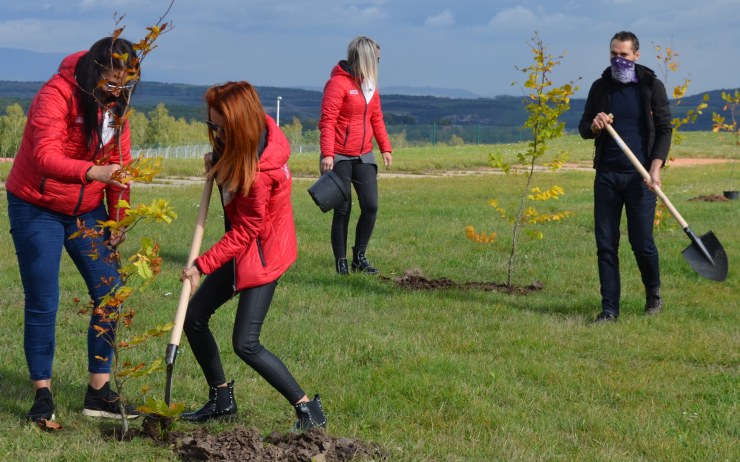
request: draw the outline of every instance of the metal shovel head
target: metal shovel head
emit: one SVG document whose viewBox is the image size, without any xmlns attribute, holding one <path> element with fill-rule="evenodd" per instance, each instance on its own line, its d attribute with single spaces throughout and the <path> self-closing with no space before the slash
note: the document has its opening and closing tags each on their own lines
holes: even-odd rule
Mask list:
<svg viewBox="0 0 740 462">
<path fill-rule="evenodd" d="M 694 242 L 681 253 L 695 271 L 703 277 L 717 281 L 723 281 L 727 278 L 728 268 L 727 256 L 721 244 L 711 230 L 697 239 L 700 243 Z M 703 245 L 711 257 L 710 261 L 702 251 L 700 245 Z"/>
<path fill-rule="evenodd" d="M 179 347 L 178 345 L 172 344 L 168 344 L 166 351 L 165 357 L 166 371 L 165 402 L 169 406 L 171 399 L 171 394 L 173 379 L 173 373 L 174 365 Z"/>
</svg>

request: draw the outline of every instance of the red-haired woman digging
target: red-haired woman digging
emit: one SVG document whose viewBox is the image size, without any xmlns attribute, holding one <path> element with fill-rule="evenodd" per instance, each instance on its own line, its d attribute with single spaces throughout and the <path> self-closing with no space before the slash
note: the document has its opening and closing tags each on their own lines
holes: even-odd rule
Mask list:
<svg viewBox="0 0 740 462">
<path fill-rule="evenodd" d="M 309 399 L 283 363 L 260 343 L 260 332 L 279 278 L 297 258 L 297 244 L 292 208 L 290 200 L 292 180 L 287 164 L 290 153 L 289 143 L 272 118 L 266 115 L 254 88 L 248 82 L 229 82 L 210 88 L 205 95 L 209 117 L 207 123 L 214 152 L 205 159 L 209 174 L 219 186 L 226 219 L 226 231 L 222 238 L 195 261 L 194 265 L 183 270 L 182 279 L 189 278 L 195 291 L 189 304 L 184 325 L 184 331 L 210 388 L 208 401 L 201 409 L 181 415 L 182 420 L 201 422 L 216 418 L 234 416 L 237 412 L 233 381 L 227 383 L 216 343 L 208 324 L 213 313 L 237 293 L 238 301 L 232 339 L 233 348 L 237 355 L 264 378 L 294 406 L 298 419 L 292 430 L 300 432 L 326 423 L 319 396 Z M 202 274 L 209 275 L 198 288 Z"/>
</svg>

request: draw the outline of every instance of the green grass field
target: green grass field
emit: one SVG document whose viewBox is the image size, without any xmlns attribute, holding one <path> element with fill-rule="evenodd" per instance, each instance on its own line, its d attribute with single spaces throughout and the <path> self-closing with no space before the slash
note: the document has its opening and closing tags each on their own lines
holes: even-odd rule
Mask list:
<svg viewBox="0 0 740 462">
<path fill-rule="evenodd" d="M 656 234 L 661 257 L 665 311 L 655 318 L 643 316 L 644 293 L 625 233 L 621 249 L 623 294 L 621 319 L 614 325 L 588 326 L 600 303 L 592 220 L 592 171 L 575 171 L 537 174 L 533 183 L 544 188 L 557 183 L 567 191 L 556 208 L 575 212 L 576 216 L 560 224 L 545 226 L 543 241 L 521 240 L 513 282 L 522 286 L 540 280 L 545 289 L 525 296 L 464 290 L 407 291 L 383 279 L 358 275 L 336 277 L 329 242 L 330 214 L 322 214 L 305 191 L 316 175 L 317 158 L 296 156 L 290 162 L 296 176 L 293 197 L 299 243 L 299 260 L 282 279 L 263 330 L 262 342 L 284 360 L 308 394 L 321 393 L 332 435 L 358 438 L 385 446 L 392 461 L 732 461 L 740 454 L 739 372 L 740 354 L 738 202 L 689 201 L 696 196 L 722 194 L 728 180 L 730 164 L 673 168 L 665 174 L 664 191 L 698 235 L 712 230 L 723 244 L 731 266 L 727 281 L 718 284 L 695 275 L 680 253 L 690 242 L 674 222 Z M 415 148 L 395 152 L 394 172 L 417 173 L 414 177 L 380 176 L 380 214 L 367 256 L 389 278 L 414 268 L 430 278 L 446 277 L 458 282 L 505 282 L 511 230 L 486 203 L 492 197 L 511 208 L 521 192 L 522 178 L 499 175 L 433 176 L 428 173 L 486 167 L 488 154 L 495 148 L 515 152 L 515 145 Z M 53 389 L 62 431 L 46 434 L 22 419 L 34 399 L 23 355 L 23 294 L 8 226 L 6 196 L 0 195 L 0 358 L 0 451 L 3 460 L 175 460 L 172 451 L 144 439 L 119 444 L 103 435 L 108 426 L 80 415 L 87 377 L 85 336 L 88 318 L 78 315 L 74 297 L 84 298 L 85 288 L 70 260 L 64 256 Z M 200 185 L 155 187 L 135 186 L 133 200 L 146 202 L 158 196 L 171 202 L 180 216 L 172 226 L 149 225 L 136 228 L 125 245 L 129 251 L 142 235 L 160 241 L 165 264 L 158 280 L 132 302 L 138 307 L 133 333 L 172 321 L 180 288 L 179 272 L 186 259 L 200 193 Z M 235 303 L 231 301 L 211 321 L 222 350 L 227 377 L 235 379 L 240 414 L 236 424 L 208 424 L 211 432 L 238 425 L 258 428 L 264 433 L 288 430 L 293 414 L 286 401 L 229 350 Z M 203 403 L 208 389 L 184 337 L 175 370 L 173 399 L 191 408 Z M 730 147 L 716 147 L 707 134 L 693 134 L 672 154 L 677 157 L 731 157 Z M 127 353 L 130 362 L 147 361 L 163 357 L 168 337 Z M 556 147 L 573 150 L 571 160 L 588 162 L 592 144 L 567 136 Z M 129 390 L 139 402 L 139 388 L 147 384 L 156 398 L 164 395 L 163 373 L 132 383 Z M 221 211 L 214 196 L 205 241 L 210 244 L 222 231 Z M 497 244 L 475 244 L 465 239 L 465 226 L 500 234 Z M 169 176 L 190 176 L 200 171 L 199 160 L 165 166 Z M 190 432 L 197 427 L 182 423 L 176 430 Z M 0 164 L 4 178 L 8 164 Z"/>
</svg>

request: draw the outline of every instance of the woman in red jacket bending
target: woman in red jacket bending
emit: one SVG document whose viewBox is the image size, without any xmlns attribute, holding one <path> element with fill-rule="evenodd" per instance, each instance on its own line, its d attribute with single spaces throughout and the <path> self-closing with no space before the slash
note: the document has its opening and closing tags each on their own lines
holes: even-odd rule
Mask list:
<svg viewBox="0 0 740 462">
<path fill-rule="evenodd" d="M 98 222 L 123 218 L 117 207 L 120 198 L 129 201 L 129 189 L 116 179 L 121 167 L 130 162 L 130 135 L 128 122 L 119 129 L 111 123 L 114 117 L 121 117 L 132 92 L 135 81 L 127 79 L 127 70 L 132 66 L 130 59 L 136 56 L 132 44 L 125 40 L 108 37 L 98 41 L 90 49 L 67 56 L 62 62 L 57 73 L 42 86 L 32 101 L 21 143 L 6 183 L 10 224 L 24 290 L 24 347 L 28 369 L 36 391 L 34 403 L 27 415 L 31 421 L 53 420 L 55 409 L 51 392 L 52 363 L 54 358 L 56 317 L 60 298 L 59 279 L 62 249 L 66 250 L 84 279 L 94 307 L 120 283 L 117 259 L 112 257 L 113 249 L 126 238 L 124 233 L 98 237 L 68 238 L 79 230 L 78 220 L 90 228 L 96 227 Z M 87 334 L 89 383 L 84 401 L 83 414 L 93 417 L 119 417 L 118 395 L 109 388 L 113 337 L 98 334 L 97 327 L 112 332 L 112 326 L 93 313 Z M 94 248 L 98 258 L 91 257 Z M 127 409 L 133 418 L 135 411 Z"/>
<path fill-rule="evenodd" d="M 202 273 L 209 275 L 190 300 L 184 325 L 184 331 L 210 388 L 209 399 L 201 409 L 181 415 L 182 420 L 201 422 L 216 418 L 235 416 L 237 412 L 233 381 L 227 383 L 216 343 L 209 328 L 209 320 L 217 309 L 238 293 L 238 302 L 232 340 L 234 352 L 265 379 L 294 406 L 298 419 L 292 430 L 300 432 L 326 423 L 319 396 L 309 399 L 283 363 L 260 343 L 260 332 L 280 276 L 290 267 L 297 257 L 297 243 L 292 208 L 290 200 L 292 180 L 287 164 L 290 153 L 289 143 L 272 118 L 266 115 L 254 88 L 248 82 L 229 82 L 210 88 L 205 95 L 209 117 L 207 123 L 214 152 L 206 156 L 207 173 L 218 183 L 226 219 L 226 232 L 216 244 L 195 260 L 194 265 L 183 270 L 182 279 L 189 278 L 194 289 L 198 287 Z"/>
<path fill-rule="evenodd" d="M 350 183 L 354 185 L 361 211 L 356 229 L 351 270 L 374 274 L 379 271 L 370 264 L 365 255 L 374 227 L 378 208 L 377 165 L 372 148 L 372 137 L 377 141 L 385 167 L 390 168 L 392 161 L 391 147 L 382 114 L 379 94 L 377 89 L 380 46 L 369 37 L 359 36 L 352 40 L 348 46 L 348 58 L 339 62 L 332 70 L 330 80 L 325 84 L 319 125 L 321 156 L 320 169 L 322 174 L 331 169 L 344 181 L 345 190 L 351 194 Z M 346 251 L 352 197 L 334 209 L 331 232 L 331 241 L 338 275 L 345 275 L 349 272 Z"/>
</svg>

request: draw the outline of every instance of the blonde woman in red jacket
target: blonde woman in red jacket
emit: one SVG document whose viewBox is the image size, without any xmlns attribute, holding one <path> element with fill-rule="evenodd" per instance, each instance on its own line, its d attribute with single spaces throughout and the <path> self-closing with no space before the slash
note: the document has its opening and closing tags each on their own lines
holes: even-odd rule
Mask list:
<svg viewBox="0 0 740 462">
<path fill-rule="evenodd" d="M 377 86 L 381 47 L 369 37 L 358 36 L 349 43 L 347 60 L 340 61 L 333 69 L 324 89 L 320 122 L 319 121 L 321 157 L 320 168 L 322 174 L 331 169 L 344 181 L 345 190 L 352 194 L 350 185 L 354 185 L 361 211 L 356 228 L 351 270 L 375 275 L 379 271 L 368 262 L 365 254 L 374 228 L 378 207 L 377 166 L 372 144 L 373 136 L 378 144 L 385 167 L 390 168 L 392 161 L 391 147 L 384 122 Z M 331 232 L 331 241 L 337 273 L 343 275 L 350 273 L 346 256 L 347 239 L 352 197 L 334 209 Z"/>
<path fill-rule="evenodd" d="M 100 221 L 123 218 L 116 207 L 120 199 L 129 200 L 129 189 L 115 179 L 117 172 L 130 161 L 130 139 L 128 122 L 117 130 L 110 122 L 114 116 L 121 116 L 133 90 L 133 83 L 126 80 L 126 69 L 132 65 L 121 58 L 136 56 L 132 44 L 125 40 L 108 37 L 98 41 L 87 51 L 78 52 L 65 58 L 54 76 L 42 86 L 32 101 L 21 143 L 6 183 L 10 224 L 24 290 L 24 347 L 29 373 L 35 389 L 35 400 L 27 416 L 32 421 L 53 420 L 55 408 L 51 392 L 52 366 L 54 356 L 56 317 L 60 298 L 59 283 L 62 249 L 66 250 L 86 283 L 93 306 L 98 306 L 104 296 L 120 284 L 118 267 L 110 253 L 126 238 L 124 233 L 101 237 L 68 237 L 79 230 L 78 219 L 92 229 Z M 99 316 L 93 313 L 87 334 L 89 383 L 84 401 L 83 414 L 92 417 L 120 417 L 118 396 L 109 386 L 113 339 L 108 335 L 98 335 L 96 328 L 111 329 Z M 130 417 L 136 417 L 133 408 L 127 408 Z M 94 248 L 99 258 L 91 257 Z M 101 278 L 112 283 L 101 284 Z"/>
<path fill-rule="evenodd" d="M 182 420 L 198 422 L 237 415 L 237 406 L 234 396 L 234 380 L 227 383 L 216 343 L 208 326 L 209 320 L 217 309 L 238 293 L 238 300 L 232 340 L 234 352 L 265 379 L 293 405 L 298 419 L 293 428 L 297 433 L 326 423 L 319 395 L 310 400 L 283 363 L 260 343 L 260 332 L 280 276 L 290 267 L 297 257 L 297 244 L 292 207 L 290 200 L 292 180 L 287 163 L 290 153 L 289 143 L 273 119 L 266 115 L 255 90 L 249 83 L 241 81 L 211 87 L 205 94 L 209 117 L 207 123 L 214 153 L 206 156 L 207 173 L 218 183 L 227 222 L 225 235 L 195 261 L 193 266 L 183 269 L 182 279 L 189 278 L 196 291 L 189 303 L 184 326 L 185 333 L 210 389 L 208 401 L 199 410 L 182 414 Z M 201 274 L 208 275 L 199 287 Z"/>
</svg>

